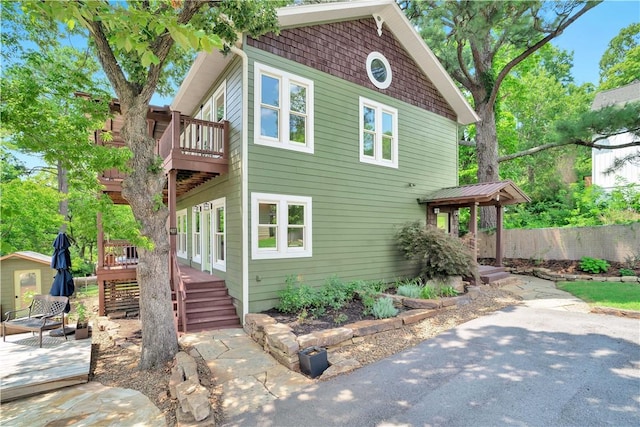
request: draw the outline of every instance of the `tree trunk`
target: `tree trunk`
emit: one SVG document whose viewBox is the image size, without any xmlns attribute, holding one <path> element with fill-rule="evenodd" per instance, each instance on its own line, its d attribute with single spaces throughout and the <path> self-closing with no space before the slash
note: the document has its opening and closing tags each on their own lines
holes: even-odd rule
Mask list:
<svg viewBox="0 0 640 427">
<path fill-rule="evenodd" d="M 479 183 L 493 182 L 499 180 L 497 137 L 494 107 L 482 101 L 476 101 L 476 112 L 481 120 L 476 125 L 476 153 L 478 164 L 477 178 Z M 496 209 L 492 206 L 480 208 L 480 228 L 491 228 L 496 227 Z"/>
<path fill-rule="evenodd" d="M 169 263 L 169 241 L 166 226 L 168 215 L 168 208 L 162 203 L 163 191 L 166 180 L 163 170 L 158 164 L 155 153 L 155 140 L 148 135 L 146 118 L 148 105 L 141 96 L 122 106 L 122 112 L 125 119 L 122 130 L 122 135 L 132 152 L 131 171 L 123 183 L 122 195 L 130 204 L 134 216 L 140 225 L 141 234 L 152 242 L 149 248 L 139 248 L 139 262 L 137 268 L 137 278 L 140 290 L 140 315 L 142 327 L 142 348 L 140 368 L 149 369 L 160 366 L 173 358 L 178 350 L 177 334 L 174 325 L 170 286 Z"/>
</svg>

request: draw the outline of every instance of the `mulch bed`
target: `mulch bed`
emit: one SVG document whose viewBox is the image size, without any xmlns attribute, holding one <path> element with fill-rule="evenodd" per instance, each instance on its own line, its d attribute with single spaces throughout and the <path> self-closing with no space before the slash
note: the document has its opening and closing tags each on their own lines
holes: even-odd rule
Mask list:
<svg viewBox="0 0 640 427">
<path fill-rule="evenodd" d="M 272 317 L 279 323 L 284 324 L 292 328 L 294 334 L 299 335 L 304 335 L 319 330 L 335 328 L 339 327 L 343 325 L 363 320 L 371 320 L 375 318 L 371 315 L 362 315 L 365 308 L 360 299 L 354 299 L 351 303 L 339 310 L 327 310 L 323 315 L 313 318 L 310 314 L 306 317 L 302 317 L 295 314 L 287 314 L 274 309 L 263 311 L 262 314 L 266 314 Z"/>
</svg>

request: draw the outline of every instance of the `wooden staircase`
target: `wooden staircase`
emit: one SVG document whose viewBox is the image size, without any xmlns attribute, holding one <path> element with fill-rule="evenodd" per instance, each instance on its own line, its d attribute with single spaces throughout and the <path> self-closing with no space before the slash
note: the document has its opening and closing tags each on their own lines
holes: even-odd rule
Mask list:
<svg viewBox="0 0 640 427">
<path fill-rule="evenodd" d="M 486 265 L 479 265 L 479 273 L 482 283 L 487 284 L 509 277 L 511 275 L 507 272 L 506 272 L 504 267 L 497 267 Z"/>
<path fill-rule="evenodd" d="M 180 274 L 185 286 L 186 294 L 185 303 L 186 311 L 186 325 L 183 325 L 181 320 L 178 316 L 178 331 L 183 332 L 194 332 L 206 330 L 229 328 L 238 328 L 242 327 L 232 299 L 229 295 L 224 280 L 212 275 L 184 266 L 180 266 Z M 177 302 L 174 295 L 174 310 L 177 314 Z"/>
</svg>

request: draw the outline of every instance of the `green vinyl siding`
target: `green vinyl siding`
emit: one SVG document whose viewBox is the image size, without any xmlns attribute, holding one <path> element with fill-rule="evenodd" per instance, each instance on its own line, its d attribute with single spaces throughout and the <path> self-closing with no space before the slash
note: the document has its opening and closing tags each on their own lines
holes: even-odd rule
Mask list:
<svg viewBox="0 0 640 427">
<path fill-rule="evenodd" d="M 230 136 L 229 173 L 218 177 L 198 187 L 180 199 L 177 204 L 177 210 L 188 208 L 188 253 L 191 258 L 192 244 L 191 238 L 192 216 L 192 206 L 205 202 L 225 197 L 226 205 L 225 219 L 226 237 L 226 271 L 221 271 L 214 268 L 212 271 L 214 275 L 225 280 L 231 296 L 239 300 L 242 300 L 242 231 L 241 167 L 242 137 L 242 61 L 237 57 L 218 80 L 213 84 L 209 93 L 202 100 L 209 98 L 222 82 L 226 79 L 227 119 L 230 123 Z M 191 267 L 200 269 L 201 265 L 193 262 Z M 189 265 L 189 259 L 180 261 Z"/>
<path fill-rule="evenodd" d="M 393 238 L 395 227 L 407 221 L 425 219 L 424 207 L 416 203 L 418 198 L 436 189 L 457 184 L 457 125 L 450 120 L 388 97 L 377 91 L 367 89 L 262 51 L 246 47 L 250 58 L 249 101 L 249 193 L 258 192 L 312 197 L 313 256 L 308 258 L 257 260 L 249 260 L 250 311 L 259 311 L 273 306 L 277 301 L 277 292 L 283 289 L 287 275 L 301 276 L 306 283 L 318 286 L 335 274 L 343 280 L 391 280 L 416 274 L 415 266 L 403 259 L 396 247 Z M 315 116 L 314 155 L 253 144 L 253 60 L 314 81 Z M 399 160 L 397 169 L 359 162 L 359 96 L 398 109 Z M 254 228 L 249 224 L 250 234 Z"/>
</svg>

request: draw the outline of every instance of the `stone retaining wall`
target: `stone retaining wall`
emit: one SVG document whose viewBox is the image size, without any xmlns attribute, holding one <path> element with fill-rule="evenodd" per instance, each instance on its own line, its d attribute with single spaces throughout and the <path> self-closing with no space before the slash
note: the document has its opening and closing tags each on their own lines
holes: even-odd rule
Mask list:
<svg viewBox="0 0 640 427">
<path fill-rule="evenodd" d="M 505 267 L 505 270 L 513 274 L 532 275 L 547 280 L 556 281 L 588 281 L 590 280 L 606 282 L 624 282 L 635 283 L 640 282 L 640 277 L 636 276 L 593 276 L 586 274 L 574 274 L 558 273 L 545 268 L 521 268 L 515 267 L 513 268 Z"/>
<path fill-rule="evenodd" d="M 476 297 L 484 286 L 471 286 L 465 295 L 434 300 L 426 300 L 406 298 L 396 295 L 386 295 L 394 299 L 396 304 L 401 304 L 411 308 L 392 318 L 373 320 L 364 320 L 344 325 L 340 327 L 318 331 L 303 335 L 296 336 L 289 326 L 277 323 L 275 319 L 265 314 L 250 313 L 245 316 L 244 330 L 249 335 L 280 363 L 291 370 L 300 371 L 298 352 L 308 347 L 315 346 L 328 349 L 329 367 L 320 378 L 325 379 L 360 367 L 358 362 L 352 359 L 337 359 L 330 350 L 346 345 L 358 343 L 366 336 L 386 331 L 400 328 L 404 325 L 415 323 L 436 315 L 441 308 L 456 305 L 464 305 Z"/>
</svg>

